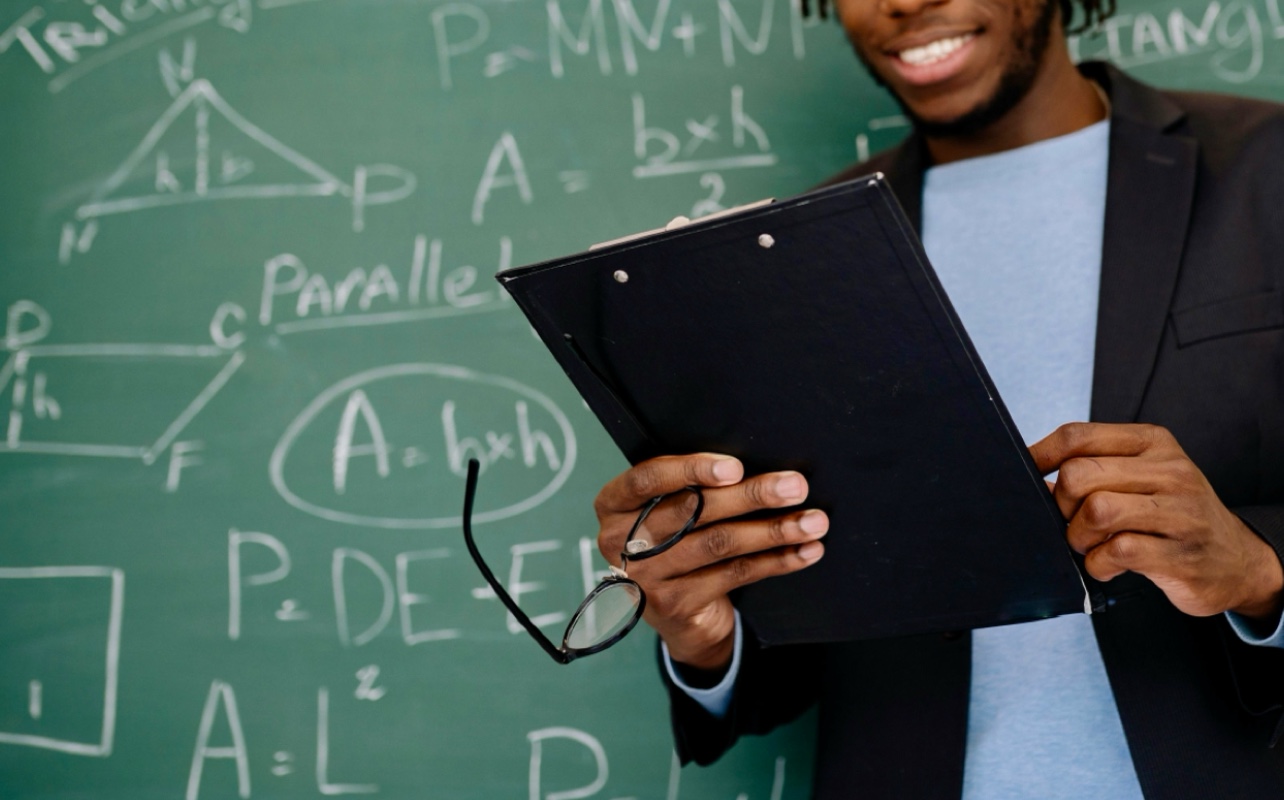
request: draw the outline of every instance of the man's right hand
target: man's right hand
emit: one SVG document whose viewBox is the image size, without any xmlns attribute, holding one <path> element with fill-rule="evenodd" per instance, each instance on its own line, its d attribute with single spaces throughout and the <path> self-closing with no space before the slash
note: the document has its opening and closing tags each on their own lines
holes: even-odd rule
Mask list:
<svg viewBox="0 0 1284 800">
<path fill-rule="evenodd" d="M 829 517 L 820 510 L 796 510 L 749 520 L 739 518 L 752 512 L 798 506 L 807 498 L 808 484 L 798 472 L 775 472 L 745 479 L 743 465 L 733 457 L 704 453 L 651 459 L 629 469 L 604 486 L 594 502 L 600 526 L 598 548 L 610 563 L 618 567 L 626 538 L 642 506 L 651 498 L 695 485 L 703 488 L 704 505 L 697 528 L 666 552 L 646 560 L 627 562 L 628 576 L 640 584 L 648 597 L 644 619 L 660 634 L 675 662 L 705 670 L 724 670 L 732 656 L 735 622 L 729 591 L 768 577 L 799 571 L 822 557 L 824 546 L 818 540 L 828 531 Z M 639 537 L 657 541 L 680 529 L 695 509 L 695 495 L 683 492 L 658 506 L 647 518 Z"/>
</svg>

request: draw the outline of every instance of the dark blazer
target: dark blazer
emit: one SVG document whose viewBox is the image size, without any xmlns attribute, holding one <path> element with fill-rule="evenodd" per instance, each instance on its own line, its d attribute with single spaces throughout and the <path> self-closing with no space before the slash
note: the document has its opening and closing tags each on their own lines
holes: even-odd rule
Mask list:
<svg viewBox="0 0 1284 800">
<path fill-rule="evenodd" d="M 1112 105 L 1107 201 L 1091 414 L 1098 422 L 1151 422 L 1169 428 L 1227 505 L 1284 555 L 1284 107 L 1223 96 L 1155 90 L 1101 63 L 1081 67 L 1109 93 Z M 743 733 L 763 733 L 819 703 L 819 734 L 814 789 L 816 798 L 958 798 L 962 790 L 972 644 L 968 632 L 821 646 L 760 648 L 749 632 L 729 715 L 715 720 L 681 691 L 669 685 L 677 749 L 684 762 L 711 763 Z M 1181 614 L 1148 579 L 1128 573 L 1105 585 L 1111 606 L 1092 620 L 1142 790 L 1148 799 L 1284 798 L 1284 719 L 1284 650 L 1246 646 L 1220 616 L 1199 619 Z M 839 176 L 839 180 L 883 170 L 912 219 L 919 220 L 926 151 L 913 135 L 903 145 Z"/>
</svg>

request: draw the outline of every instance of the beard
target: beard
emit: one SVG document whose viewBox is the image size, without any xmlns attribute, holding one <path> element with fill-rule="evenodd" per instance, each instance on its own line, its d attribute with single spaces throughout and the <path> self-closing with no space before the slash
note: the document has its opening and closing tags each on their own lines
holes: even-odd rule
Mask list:
<svg viewBox="0 0 1284 800">
<path fill-rule="evenodd" d="M 999 85 L 992 95 L 972 109 L 953 119 L 947 120 L 926 120 L 920 117 L 891 89 L 858 47 L 854 48 L 859 59 L 877 85 L 888 90 L 919 133 L 930 138 L 965 138 L 975 134 L 996 122 L 1013 109 L 1027 94 L 1033 85 L 1050 40 L 1051 32 L 1058 8 L 1056 0 L 1045 0 L 1036 12 L 1037 16 L 1030 26 L 1015 25 L 1011 43 L 1014 55 L 1001 76 Z"/>
</svg>

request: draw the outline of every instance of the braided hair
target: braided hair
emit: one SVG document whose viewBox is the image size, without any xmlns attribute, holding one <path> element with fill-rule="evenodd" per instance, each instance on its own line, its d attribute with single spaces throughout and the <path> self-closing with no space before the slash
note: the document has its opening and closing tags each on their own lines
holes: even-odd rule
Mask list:
<svg viewBox="0 0 1284 800">
<path fill-rule="evenodd" d="M 1100 25 L 1116 12 L 1116 0 L 1058 0 L 1063 20 L 1066 24 L 1068 33 L 1078 34 Z M 814 0 L 820 18 L 828 18 L 833 0 Z M 1075 4 L 1082 9 L 1083 19 L 1077 26 L 1071 27 L 1069 23 L 1072 19 Z M 811 16 L 813 0 L 799 0 L 803 16 Z"/>
</svg>

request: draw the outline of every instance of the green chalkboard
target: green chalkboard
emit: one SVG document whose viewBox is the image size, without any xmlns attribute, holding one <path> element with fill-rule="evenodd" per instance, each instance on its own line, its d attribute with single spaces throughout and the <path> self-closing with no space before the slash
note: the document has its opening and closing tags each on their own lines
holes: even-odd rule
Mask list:
<svg viewBox="0 0 1284 800">
<path fill-rule="evenodd" d="M 676 770 L 649 631 L 570 667 L 557 666 L 509 622 L 465 554 L 457 524 L 467 457 L 483 460 L 477 533 L 488 559 L 533 616 L 555 632 L 605 564 L 595 553 L 592 495 L 626 464 L 490 275 L 664 222 L 803 188 L 905 133 L 895 105 L 866 79 L 834 23 L 802 22 L 786 0 L 30 0 L 0 4 L 0 583 L 0 788 L 10 798 L 300 798 L 352 794 L 394 798 L 804 798 L 810 790 L 811 721 L 744 743 L 714 768 Z M 1075 43 L 1082 56 L 1107 55 L 1156 83 L 1284 94 L 1283 23 L 1276 0 L 1124 10 L 1100 37 Z"/>
</svg>

